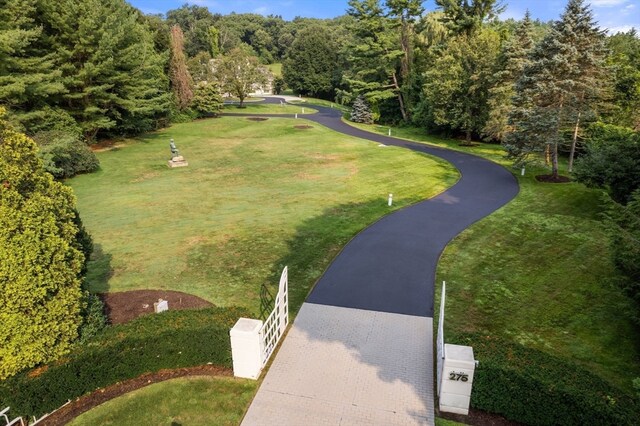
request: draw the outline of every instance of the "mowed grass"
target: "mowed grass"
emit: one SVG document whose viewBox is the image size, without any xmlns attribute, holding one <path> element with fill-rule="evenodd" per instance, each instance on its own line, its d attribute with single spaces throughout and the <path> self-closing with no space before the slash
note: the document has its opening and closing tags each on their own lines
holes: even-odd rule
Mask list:
<svg viewBox="0 0 640 426">
<path fill-rule="evenodd" d="M 521 192 L 511 203 L 466 230 L 447 246 L 438 265 L 437 282 L 447 281 L 447 299 L 445 329 L 450 332 L 477 332 L 503 337 L 574 361 L 620 387 L 631 391 L 633 378 L 640 376 L 640 331 L 633 320 L 635 307 L 615 283 L 619 278 L 611 260 L 609 241 L 603 221 L 604 206 L 601 192 L 589 189 L 578 183 L 558 184 L 538 183 L 533 176 L 551 173 L 547 168 L 531 165 L 523 178 L 516 170 Z M 482 144 L 472 147 L 460 146 L 461 141 L 428 135 L 421 129 L 412 126 L 391 129 L 394 136 L 476 154 L 509 167 L 510 163 L 501 147 L 495 144 Z M 357 127 L 377 133 L 387 134 L 389 127 L 349 123 Z M 436 298 L 439 304 L 440 289 L 436 288 Z"/>
<path fill-rule="evenodd" d="M 617 274 L 611 260 L 609 242 L 602 220 L 603 209 L 599 192 L 587 189 L 579 183 L 547 184 L 536 182 L 533 172 L 520 180 L 521 190 L 516 199 L 495 213 L 464 231 L 446 249 L 438 266 L 438 282 L 447 281 L 447 289 L 445 329 L 449 331 L 468 331 L 500 336 L 572 360 L 622 388 L 631 389 L 631 379 L 640 376 L 640 344 L 638 330 L 632 319 L 635 307 L 616 284 Z"/>
<path fill-rule="evenodd" d="M 68 424 L 72 426 L 95 425 L 177 425 L 238 425 L 257 388 L 257 381 L 228 378 L 202 377 L 191 377 L 175 379 L 150 385 L 109 401 L 81 415 Z"/>
<path fill-rule="evenodd" d="M 79 211 L 96 244 L 96 251 L 89 267 L 88 284 L 90 289 L 97 292 L 143 289 L 170 289 L 194 294 L 221 306 L 239 305 L 258 313 L 261 287 L 265 283 L 273 292 L 282 268 L 287 264 L 290 269 L 290 300 L 294 313 L 337 252 L 358 232 L 385 214 L 439 193 L 456 181 L 458 175 L 449 164 L 420 154 L 344 136 L 307 121 L 281 118 L 257 122 L 238 117 L 224 117 L 176 125 L 163 131 L 125 142 L 118 148 L 98 153 L 102 169 L 94 174 L 80 176 L 68 181 L 76 193 Z M 169 138 L 174 138 L 181 153 L 189 163 L 188 168 L 167 168 Z M 394 193 L 394 207 L 387 207 L 388 193 Z M 293 126 L 307 123 L 313 128 L 301 130 Z"/>
<path fill-rule="evenodd" d="M 243 105 L 243 108 L 239 108 L 239 104 L 226 104 L 222 112 L 227 113 L 250 114 L 307 114 L 312 114 L 317 112 L 317 110 L 307 106 L 301 106 L 286 104 L 269 104 L 247 103 Z"/>
</svg>

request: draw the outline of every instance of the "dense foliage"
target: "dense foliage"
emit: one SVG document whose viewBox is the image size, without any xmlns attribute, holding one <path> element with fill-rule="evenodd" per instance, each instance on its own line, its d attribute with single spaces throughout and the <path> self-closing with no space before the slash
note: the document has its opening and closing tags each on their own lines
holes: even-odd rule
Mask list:
<svg viewBox="0 0 640 426">
<path fill-rule="evenodd" d="M 24 135 L 11 129 L 4 121 L 0 122 L 0 260 L 0 380 L 23 369 L 54 359 L 67 352 L 78 335 L 83 303 L 80 279 L 84 258 L 77 238 L 79 231 L 74 196 L 69 188 L 56 181 L 46 172 L 38 156 L 35 142 Z M 4 112 L 0 109 L 0 120 Z"/>
<path fill-rule="evenodd" d="M 205 310 L 171 311 L 157 315 L 144 316 L 126 324 L 109 327 L 72 351 L 69 355 L 44 369 L 21 373 L 0 383 L 0 401 L 11 407 L 11 415 L 40 416 L 56 409 L 68 400 L 124 380 L 137 377 L 143 374 L 168 369 L 195 366 L 209 363 L 231 368 L 231 356 L 229 330 L 239 317 L 250 315 L 246 311 L 235 308 L 210 308 Z"/>
<path fill-rule="evenodd" d="M 77 136 L 66 132 L 54 131 L 38 132 L 33 139 L 39 144 L 39 154 L 43 161 L 45 169 L 55 177 L 59 179 L 69 178 L 82 173 L 90 173 L 96 171 L 99 167 L 99 162 L 96 156 L 90 148 Z"/>
<path fill-rule="evenodd" d="M 575 178 L 588 186 L 605 188 L 615 202 L 626 204 L 631 198 L 634 191 L 640 189 L 640 133 L 631 131 L 630 129 L 616 126 L 600 124 L 591 128 L 589 132 L 589 143 L 586 148 L 586 153 L 576 163 Z"/>
<path fill-rule="evenodd" d="M 613 387 L 595 375 L 580 367 L 539 351 L 495 337 L 474 334 L 455 336 L 452 340 L 459 344 L 473 346 L 475 358 L 479 360 L 479 366 L 475 369 L 471 406 L 486 411 L 501 414 L 511 420 L 530 425 L 610 424 L 623 425 L 636 425 L 640 405 L 633 396 Z"/>
</svg>

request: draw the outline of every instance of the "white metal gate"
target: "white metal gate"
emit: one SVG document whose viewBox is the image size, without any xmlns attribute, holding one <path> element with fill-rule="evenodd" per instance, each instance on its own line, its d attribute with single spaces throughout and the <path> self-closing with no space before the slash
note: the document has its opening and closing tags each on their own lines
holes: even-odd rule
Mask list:
<svg viewBox="0 0 640 426">
<path fill-rule="evenodd" d="M 264 366 L 268 361 L 270 356 L 284 333 L 289 322 L 288 299 L 288 269 L 285 265 L 281 275 L 278 292 L 275 298 L 275 305 L 274 309 L 268 317 L 260 330 L 260 334 L 262 354 L 262 365 Z"/>
</svg>

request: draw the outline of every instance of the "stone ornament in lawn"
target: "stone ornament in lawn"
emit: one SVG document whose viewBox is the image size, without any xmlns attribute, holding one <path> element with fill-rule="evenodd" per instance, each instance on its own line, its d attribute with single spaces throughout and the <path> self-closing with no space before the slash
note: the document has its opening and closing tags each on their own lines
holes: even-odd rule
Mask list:
<svg viewBox="0 0 640 426">
<path fill-rule="evenodd" d="M 167 300 L 159 299 L 158 302 L 154 303 L 154 309 L 155 313 L 159 313 L 170 310 L 169 309 Z"/>
<path fill-rule="evenodd" d="M 184 158 L 183 156 L 179 155 L 179 151 L 175 144 L 174 139 L 170 139 L 171 158 L 168 162 L 168 166 L 171 168 L 178 167 L 183 167 L 188 166 L 188 162 Z"/>
</svg>

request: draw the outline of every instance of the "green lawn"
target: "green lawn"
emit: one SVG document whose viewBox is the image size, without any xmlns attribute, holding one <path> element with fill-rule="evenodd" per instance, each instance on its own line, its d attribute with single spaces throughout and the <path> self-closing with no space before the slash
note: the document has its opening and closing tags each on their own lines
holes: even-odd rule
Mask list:
<svg viewBox="0 0 640 426">
<path fill-rule="evenodd" d="M 238 425 L 257 388 L 257 381 L 228 378 L 202 377 L 191 377 L 171 380 L 150 385 L 109 401 L 81 415 L 68 424 L 72 426 L 91 425 L 177 425 Z"/>
<path fill-rule="evenodd" d="M 285 104 L 281 105 L 277 104 L 262 104 L 248 103 L 243 106 L 243 108 L 239 108 L 237 104 L 225 105 L 223 112 L 228 113 L 255 114 L 296 114 L 294 113 L 302 114 L 304 109 L 304 114 L 316 113 L 317 110 L 305 105 L 300 106 Z"/>
<path fill-rule="evenodd" d="M 579 183 L 553 184 L 538 183 L 533 176 L 546 173 L 550 171 L 540 167 L 530 167 L 524 178 L 516 173 L 521 189 L 516 199 L 495 213 L 469 228 L 448 245 L 438 265 L 437 282 L 447 281 L 447 304 L 445 327 L 449 332 L 477 332 L 503 337 L 574 361 L 620 387 L 631 390 L 631 379 L 640 376 L 640 333 L 633 321 L 633 304 L 615 284 L 617 274 L 611 261 L 608 239 L 602 220 L 603 207 L 600 191 L 587 189 Z M 460 146 L 460 141 L 435 137 L 415 127 L 391 128 L 394 136 L 473 153 L 507 166 L 511 165 L 500 145 L 487 144 L 471 147 Z M 356 127 L 386 135 L 389 127 L 348 123 Z"/>
<path fill-rule="evenodd" d="M 223 117 L 186 123 L 124 143 L 115 149 L 98 153 L 102 170 L 68 180 L 78 199 L 78 208 L 86 226 L 93 236 L 97 250 L 89 267 L 88 284 L 92 291 L 119 291 L 149 288 L 178 290 L 200 296 L 220 306 L 239 305 L 258 313 L 260 289 L 264 283 L 276 285 L 282 266 L 290 266 L 290 299 L 294 313 L 331 260 L 353 235 L 386 213 L 437 194 L 456 181 L 457 173 L 446 163 L 420 154 L 347 137 L 305 120 L 279 119 L 257 122 L 238 117 Z M 169 138 L 173 138 L 189 164 L 186 168 L 168 169 Z M 394 193 L 394 206 L 389 210 L 385 201 L 389 192 Z M 314 128 L 301 130 L 293 126 L 309 123 Z"/>
</svg>

